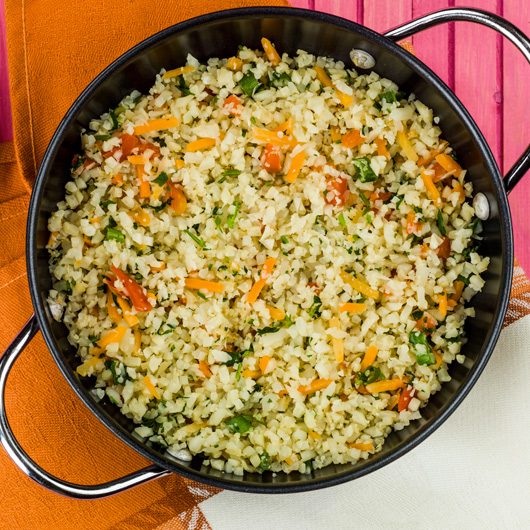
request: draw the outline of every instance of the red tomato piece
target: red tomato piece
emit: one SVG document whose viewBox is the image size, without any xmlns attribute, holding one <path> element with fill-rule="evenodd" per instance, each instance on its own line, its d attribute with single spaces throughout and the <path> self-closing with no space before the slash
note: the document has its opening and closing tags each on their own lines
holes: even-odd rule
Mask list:
<svg viewBox="0 0 530 530">
<path fill-rule="evenodd" d="M 325 198 L 326 202 L 333 205 L 338 206 L 343 206 L 346 202 L 348 198 L 349 194 L 347 178 L 339 177 L 333 180 L 328 180 L 327 185 L 328 192 Z"/>
<path fill-rule="evenodd" d="M 398 410 L 399 412 L 403 411 L 407 409 L 411 400 L 414 396 L 415 392 L 415 388 L 410 385 L 409 386 L 405 388 L 401 394 L 401 395 L 398 402 Z"/>
<path fill-rule="evenodd" d="M 280 151 L 278 147 L 268 143 L 263 152 L 261 160 L 261 166 L 269 173 L 277 173 L 281 170 L 282 164 L 282 159 Z"/>
<path fill-rule="evenodd" d="M 132 278 L 113 265 L 110 268 L 125 287 L 132 304 L 137 311 L 144 312 L 152 311 L 153 307 L 150 303 L 144 289 Z"/>
</svg>

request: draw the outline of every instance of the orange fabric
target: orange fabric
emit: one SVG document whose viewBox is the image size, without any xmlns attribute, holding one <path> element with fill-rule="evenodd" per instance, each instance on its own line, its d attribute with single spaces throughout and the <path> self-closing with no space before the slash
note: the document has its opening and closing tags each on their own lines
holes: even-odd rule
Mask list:
<svg viewBox="0 0 530 530">
<path fill-rule="evenodd" d="M 60 120 L 76 97 L 101 70 L 129 48 L 154 33 L 177 22 L 220 9 L 258 5 L 289 5 L 285 0 L 196 0 L 192 2 L 155 0 L 72 2 L 53 2 L 49 0 L 6 0 L 7 40 L 14 133 L 14 143 L 0 144 L 0 307 L 3 318 L 0 334 L 0 353 L 5 349 L 32 312 L 25 270 L 25 226 L 30 189 L 47 145 Z M 7 409 L 12 427 L 24 448 L 43 468 L 64 479 L 85 484 L 106 482 L 145 466 L 150 463 L 121 442 L 98 422 L 72 391 L 58 370 L 39 333 L 16 363 L 8 382 Z M 205 529 L 210 528 L 197 504 L 217 491 L 175 476 L 166 477 L 105 500 L 97 501 L 74 501 L 49 492 L 26 477 L 0 447 L 0 530 L 125 529 Z"/>
<path fill-rule="evenodd" d="M 177 22 L 222 7 L 214 0 L 197 0 L 193 2 L 169 2 L 142 0 L 127 2 L 101 0 L 88 4 L 81 2 L 54 2 L 43 0 L 6 0 L 9 62 L 14 129 L 14 143 L 0 145 L 0 311 L 3 317 L 0 333 L 0 352 L 4 350 L 31 314 L 31 304 L 26 280 L 24 251 L 25 225 L 30 188 L 47 144 L 62 116 L 78 94 L 98 72 L 127 49 L 152 33 Z M 108 481 L 148 465 L 147 461 L 116 438 L 100 424 L 74 394 L 56 367 L 39 334 L 16 363 L 8 382 L 7 407 L 9 418 L 16 435 L 30 455 L 45 469 L 63 479 L 86 484 Z M 76 501 L 53 494 L 29 480 L 0 448 L 0 530 L 124 529 L 152 530 L 207 529 L 211 528 L 197 504 L 219 491 L 175 476 L 165 477 L 108 499 L 97 501 Z M 507 324 L 530 312 L 530 283 L 517 266 Z M 287 5 L 283 0 L 224 0 L 223 8 L 268 4 Z"/>
</svg>

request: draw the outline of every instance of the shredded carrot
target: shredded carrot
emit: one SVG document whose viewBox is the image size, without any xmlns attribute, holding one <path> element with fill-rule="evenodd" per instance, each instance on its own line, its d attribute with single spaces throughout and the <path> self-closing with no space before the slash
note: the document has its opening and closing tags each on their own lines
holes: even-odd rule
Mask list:
<svg viewBox="0 0 530 530">
<path fill-rule="evenodd" d="M 365 283 L 355 278 L 350 274 L 344 271 L 340 271 L 340 275 L 344 282 L 349 284 L 352 288 L 360 292 L 366 296 L 373 299 L 377 300 L 379 297 L 379 291 L 375 290 Z"/>
<path fill-rule="evenodd" d="M 93 245 L 91 239 L 90 239 L 85 235 L 84 234 L 83 239 L 84 242 L 87 246 L 92 247 Z"/>
<path fill-rule="evenodd" d="M 398 390 L 398 391 L 392 398 L 389 403 L 387 407 L 387 410 L 393 410 L 399 402 L 401 394 L 401 390 Z"/>
<path fill-rule="evenodd" d="M 185 164 L 184 160 L 180 159 L 175 159 L 175 165 L 178 169 L 182 169 L 185 165 Z"/>
<path fill-rule="evenodd" d="M 146 198 L 150 197 L 151 193 L 150 181 L 146 179 L 145 176 L 144 166 L 140 165 L 136 165 L 136 170 L 138 178 L 140 182 L 140 198 Z"/>
<path fill-rule="evenodd" d="M 232 115 L 236 117 L 240 117 L 241 115 L 242 100 L 237 96 L 233 94 L 227 97 L 223 104 L 223 109 L 226 109 L 229 115 Z M 224 139 L 220 137 L 221 141 Z"/>
<path fill-rule="evenodd" d="M 330 129 L 330 134 L 332 142 L 336 143 L 342 140 L 342 135 L 341 135 L 339 127 L 335 126 L 331 126 Z"/>
<path fill-rule="evenodd" d="M 280 55 L 278 53 L 275 48 L 272 44 L 270 40 L 266 38 L 262 38 L 261 41 L 264 50 L 270 62 L 275 66 L 276 66 L 280 63 L 281 59 Z"/>
<path fill-rule="evenodd" d="M 111 179 L 111 183 L 115 185 L 120 185 L 124 183 L 124 176 L 118 173 Z"/>
<path fill-rule="evenodd" d="M 434 355 L 436 360 L 436 364 L 432 365 L 434 369 L 438 369 L 441 365 L 443 361 L 443 359 L 441 355 L 435 350 L 433 350 Z"/>
<path fill-rule="evenodd" d="M 192 424 L 188 424 L 183 427 L 182 428 L 183 431 L 190 433 L 194 433 L 205 427 L 207 425 L 204 423 L 190 423 Z"/>
<path fill-rule="evenodd" d="M 365 389 L 369 393 L 373 393 L 386 392 L 399 389 L 404 387 L 406 383 L 403 379 L 391 379 L 389 380 L 385 380 L 379 381 L 366 385 Z"/>
<path fill-rule="evenodd" d="M 262 375 L 260 370 L 254 370 L 246 369 L 242 371 L 242 373 L 243 377 L 249 379 L 257 379 Z"/>
<path fill-rule="evenodd" d="M 412 161 L 417 162 L 418 156 L 415 150 L 409 140 L 407 136 L 407 131 L 404 125 L 404 130 L 398 131 L 397 136 L 398 141 L 405 155 L 408 159 Z"/>
<path fill-rule="evenodd" d="M 439 296 L 439 311 L 443 318 L 445 318 L 447 314 L 448 302 L 447 293 L 444 292 L 443 294 Z"/>
<path fill-rule="evenodd" d="M 318 433 L 310 429 L 309 436 L 315 440 L 317 440 L 321 438 L 321 435 Z"/>
<path fill-rule="evenodd" d="M 453 191 L 459 193 L 459 197 L 458 202 L 461 203 L 465 202 L 465 193 L 463 188 L 459 181 L 455 181 L 453 187 Z"/>
<path fill-rule="evenodd" d="M 323 86 L 328 87 L 334 89 L 334 93 L 338 98 L 341 104 L 346 107 L 351 105 L 353 102 L 353 97 L 344 93 L 337 89 L 322 67 L 316 66 L 314 69 L 317 75 L 317 79 L 321 82 Z"/>
<path fill-rule="evenodd" d="M 170 189 L 171 203 L 171 207 L 174 212 L 178 214 L 184 214 L 187 209 L 187 201 L 186 197 L 184 193 L 179 185 L 175 185 L 170 179 L 166 182 Z"/>
<path fill-rule="evenodd" d="M 461 296 L 465 286 L 465 283 L 461 281 L 457 280 L 458 281 L 455 281 L 453 285 L 455 290 L 455 294 L 451 295 L 450 300 L 448 300 L 448 304 L 452 307 L 456 306 Z M 450 304 L 449 303 L 450 301 L 452 303 Z"/>
<path fill-rule="evenodd" d="M 129 213 L 129 214 L 136 222 L 142 226 L 149 226 L 151 221 L 151 219 L 149 215 L 146 211 L 145 209 L 140 208 L 136 208 L 134 211 Z"/>
<path fill-rule="evenodd" d="M 139 353 L 141 346 L 141 333 L 139 329 L 135 329 L 133 333 L 134 335 L 134 353 L 137 354 Z"/>
<path fill-rule="evenodd" d="M 57 236 L 59 233 L 60 232 L 56 231 L 51 233 L 50 234 L 48 242 L 48 246 L 51 246 L 55 243 Z"/>
<path fill-rule="evenodd" d="M 334 352 L 336 362 L 342 362 L 344 359 L 344 355 L 343 340 L 340 338 L 336 338 L 332 336 L 332 341 Z M 340 330 L 340 320 L 336 317 L 332 317 L 330 320 L 330 327 Z"/>
<path fill-rule="evenodd" d="M 158 400 L 160 400 L 160 395 L 159 393 L 151 381 L 150 377 L 146 375 L 143 379 L 143 381 L 150 393 Z"/>
<path fill-rule="evenodd" d="M 424 183 L 427 190 L 428 197 L 434 202 L 434 204 L 437 208 L 441 208 L 442 202 L 441 197 L 439 192 L 432 180 L 431 176 L 423 170 L 421 172 L 421 177 Z"/>
<path fill-rule="evenodd" d="M 361 364 L 361 371 L 363 371 L 373 364 L 378 354 L 378 350 L 376 346 L 372 345 L 367 350 L 364 356 L 363 360 Z"/>
<path fill-rule="evenodd" d="M 116 303 L 115 303 L 112 295 L 112 291 L 108 288 L 107 295 L 107 303 L 108 313 L 110 318 L 114 323 L 119 324 L 122 322 L 122 316 L 119 314 Z"/>
<path fill-rule="evenodd" d="M 276 262 L 276 258 L 269 257 L 265 262 L 262 268 L 259 280 L 255 282 L 255 283 L 247 294 L 246 297 L 246 302 L 250 304 L 250 305 L 254 304 L 272 272 L 272 270 Z"/>
<path fill-rule="evenodd" d="M 406 221 L 406 232 L 407 234 L 416 233 L 422 230 L 423 225 L 423 221 L 416 221 L 416 215 L 414 211 L 410 210 L 407 216 Z"/>
<path fill-rule="evenodd" d="M 365 139 L 361 135 L 359 130 L 354 129 L 344 135 L 341 142 L 344 147 L 351 148 L 355 147 L 364 143 Z"/>
<path fill-rule="evenodd" d="M 339 311 L 340 313 L 347 312 L 355 314 L 357 313 L 361 313 L 365 311 L 367 307 L 366 303 L 354 303 L 350 302 L 348 303 L 343 303 L 339 304 Z"/>
<path fill-rule="evenodd" d="M 428 165 L 429 164 L 441 153 L 445 150 L 448 144 L 446 141 L 442 140 L 440 145 L 439 147 L 434 149 L 430 152 L 428 156 L 419 158 L 417 162 L 417 164 L 419 167 Z"/>
<path fill-rule="evenodd" d="M 389 153 L 387 149 L 385 141 L 382 139 L 377 137 L 374 141 L 376 143 L 377 149 L 377 154 L 380 156 L 384 156 L 388 161 L 389 157 Z"/>
<path fill-rule="evenodd" d="M 126 300 L 122 297 L 118 295 L 117 297 L 117 301 L 122 311 L 123 317 L 129 327 L 133 327 L 139 323 L 139 321 L 135 314 L 131 314 L 132 308 Z"/>
<path fill-rule="evenodd" d="M 450 156 L 446 154 L 442 153 L 435 157 L 437 162 L 448 172 L 455 172 L 455 176 L 458 177 L 462 171 L 462 167 Z"/>
<path fill-rule="evenodd" d="M 274 320 L 280 321 L 284 320 L 285 316 L 286 316 L 285 312 L 281 310 L 268 305 L 265 307 L 268 309 L 270 317 Z"/>
<path fill-rule="evenodd" d="M 90 222 L 94 224 L 99 223 L 100 223 L 100 218 L 93 218 L 89 220 L 91 221 Z"/>
<path fill-rule="evenodd" d="M 121 341 L 127 331 L 127 327 L 120 325 L 113 330 L 109 332 L 103 337 L 97 341 L 97 346 L 93 348 L 90 353 L 93 355 L 96 355 L 102 353 L 106 350 L 107 346 L 113 343 L 117 343 Z"/>
<path fill-rule="evenodd" d="M 289 118 L 288 120 L 284 122 L 274 129 L 274 132 L 282 132 L 288 134 L 292 134 L 293 126 L 293 122 L 292 118 Z"/>
<path fill-rule="evenodd" d="M 289 465 L 293 465 L 296 461 L 297 460 L 293 459 L 290 455 L 289 457 L 285 458 L 285 462 Z"/>
<path fill-rule="evenodd" d="M 244 64 L 242 60 L 236 57 L 232 57 L 228 59 L 227 63 L 227 67 L 233 71 L 241 71 L 243 67 L 243 63 Z"/>
<path fill-rule="evenodd" d="M 186 146 L 186 152 L 194 152 L 206 149 L 215 145 L 217 140 L 213 138 L 201 138 L 201 139 L 191 142 Z"/>
<path fill-rule="evenodd" d="M 306 395 L 312 394 L 316 392 L 325 389 L 330 384 L 334 381 L 330 379 L 317 379 L 313 381 L 308 385 L 302 385 L 298 387 L 298 390 L 301 394 Z"/>
<path fill-rule="evenodd" d="M 222 283 L 204 280 L 199 278 L 185 278 L 185 285 L 187 288 L 200 290 L 201 289 L 207 290 L 212 292 L 223 293 L 224 287 Z"/>
<path fill-rule="evenodd" d="M 81 376 L 84 377 L 88 375 L 91 368 L 96 368 L 97 364 L 104 362 L 104 358 L 100 358 L 99 356 L 94 356 L 89 359 L 76 368 L 76 372 Z"/>
<path fill-rule="evenodd" d="M 151 271 L 154 272 L 158 272 L 162 271 L 166 269 L 166 264 L 163 262 L 161 262 L 161 264 L 156 266 L 151 264 L 152 265 L 149 265 Z"/>
<path fill-rule="evenodd" d="M 288 171 L 285 177 L 285 180 L 290 183 L 294 183 L 296 180 L 305 160 L 305 151 L 301 151 L 293 157 Z"/>
<path fill-rule="evenodd" d="M 297 143 L 295 139 L 282 133 L 282 131 L 268 131 L 270 130 L 254 127 L 252 133 L 255 140 L 271 144 L 275 146 L 292 147 Z"/>
<path fill-rule="evenodd" d="M 199 361 L 199 369 L 203 375 L 207 378 L 209 378 L 213 375 L 211 371 L 207 362 L 203 360 Z"/>
<path fill-rule="evenodd" d="M 347 445 L 351 448 L 357 449 L 361 451 L 370 451 L 374 449 L 374 447 L 372 443 L 350 443 Z"/>
<path fill-rule="evenodd" d="M 196 69 L 192 66 L 186 66 L 182 67 L 179 67 L 179 68 L 168 71 L 163 74 L 162 79 L 170 79 L 193 71 Z"/>
<path fill-rule="evenodd" d="M 131 164 L 136 165 L 144 165 L 146 164 L 148 160 L 141 155 L 131 155 L 127 157 L 127 159 Z"/>
<path fill-rule="evenodd" d="M 261 357 L 259 362 L 259 366 L 262 373 L 265 374 L 267 373 L 267 368 L 272 358 L 270 356 L 264 355 L 266 356 Z"/>
<path fill-rule="evenodd" d="M 144 134 L 153 131 L 163 130 L 176 127 L 179 125 L 179 121 L 176 117 L 172 116 L 161 118 L 148 121 L 146 125 L 139 125 L 134 128 L 134 133 L 136 136 Z"/>
</svg>

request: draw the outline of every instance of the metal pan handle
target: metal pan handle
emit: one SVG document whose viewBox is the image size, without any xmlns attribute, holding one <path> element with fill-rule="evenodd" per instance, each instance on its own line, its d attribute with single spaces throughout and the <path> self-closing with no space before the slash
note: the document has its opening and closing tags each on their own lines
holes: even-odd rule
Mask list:
<svg viewBox="0 0 530 530">
<path fill-rule="evenodd" d="M 508 39 L 519 49 L 530 64 L 530 39 L 518 28 L 498 15 L 478 9 L 466 8 L 449 8 L 432 13 L 388 31 L 383 35 L 393 40 L 397 41 L 443 23 L 458 21 L 477 23 L 493 29 Z M 505 191 L 509 194 L 520 180 L 530 168 L 530 145 L 512 167 L 504 178 Z"/>
<path fill-rule="evenodd" d="M 70 483 L 53 476 L 36 464 L 22 448 L 14 436 L 7 418 L 5 404 L 5 388 L 9 373 L 17 358 L 29 343 L 39 329 L 35 315 L 32 315 L 24 327 L 8 347 L 0 359 L 0 441 L 7 453 L 17 466 L 30 478 L 42 486 L 54 492 L 71 498 L 82 499 L 97 499 L 107 497 L 171 473 L 155 464 L 118 479 L 100 485 L 79 485 Z"/>
</svg>

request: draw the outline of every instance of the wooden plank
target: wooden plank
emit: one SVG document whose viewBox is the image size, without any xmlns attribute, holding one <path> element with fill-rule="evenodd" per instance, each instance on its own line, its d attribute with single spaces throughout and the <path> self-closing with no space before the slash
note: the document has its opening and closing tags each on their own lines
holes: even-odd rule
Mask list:
<svg viewBox="0 0 530 530">
<path fill-rule="evenodd" d="M 412 4 L 412 0 L 379 0 L 375 1 L 371 0 L 364 0 L 364 25 L 378 32 L 382 33 L 397 26 L 402 23 L 410 21 L 413 15 Z"/>
<path fill-rule="evenodd" d="M 418 34 L 414 38 L 414 48 L 418 57 L 448 84 L 454 91 L 454 23 L 441 25 Z M 413 18 L 415 19 L 420 17 L 451 6 L 453 4 L 452 0 L 413 0 Z"/>
<path fill-rule="evenodd" d="M 485 137 L 499 165 L 502 161 L 502 72 L 501 37 L 492 31 L 476 24 L 457 22 L 455 26 L 455 92 L 472 115 Z M 456 0 L 456 6 L 474 7 L 497 13 L 497 0 Z"/>
<path fill-rule="evenodd" d="M 503 173 L 506 174 L 512 165 L 526 148 L 530 140 L 530 114 L 528 110 L 528 85 L 530 78 L 530 66 L 516 48 L 505 39 L 502 46 L 502 63 L 504 76 L 503 97 L 503 132 L 504 142 Z M 519 183 L 509 198 L 514 224 L 515 253 L 526 274 L 530 273 L 530 216 L 530 210 L 528 206 L 528 197 L 530 197 L 530 175 L 528 174 Z M 530 35 L 530 3 L 521 1 L 515 2 L 504 2 L 503 11 L 503 16 L 522 30 L 526 35 Z"/>
<path fill-rule="evenodd" d="M 358 23 L 363 24 L 363 0 L 314 0 L 314 7 L 316 10 L 339 16 Z"/>
<path fill-rule="evenodd" d="M 5 23 L 4 1 L 0 0 L 0 143 L 12 140 L 12 124 L 10 100 L 9 89 L 9 80 L 7 66 L 6 28 Z"/>
</svg>

